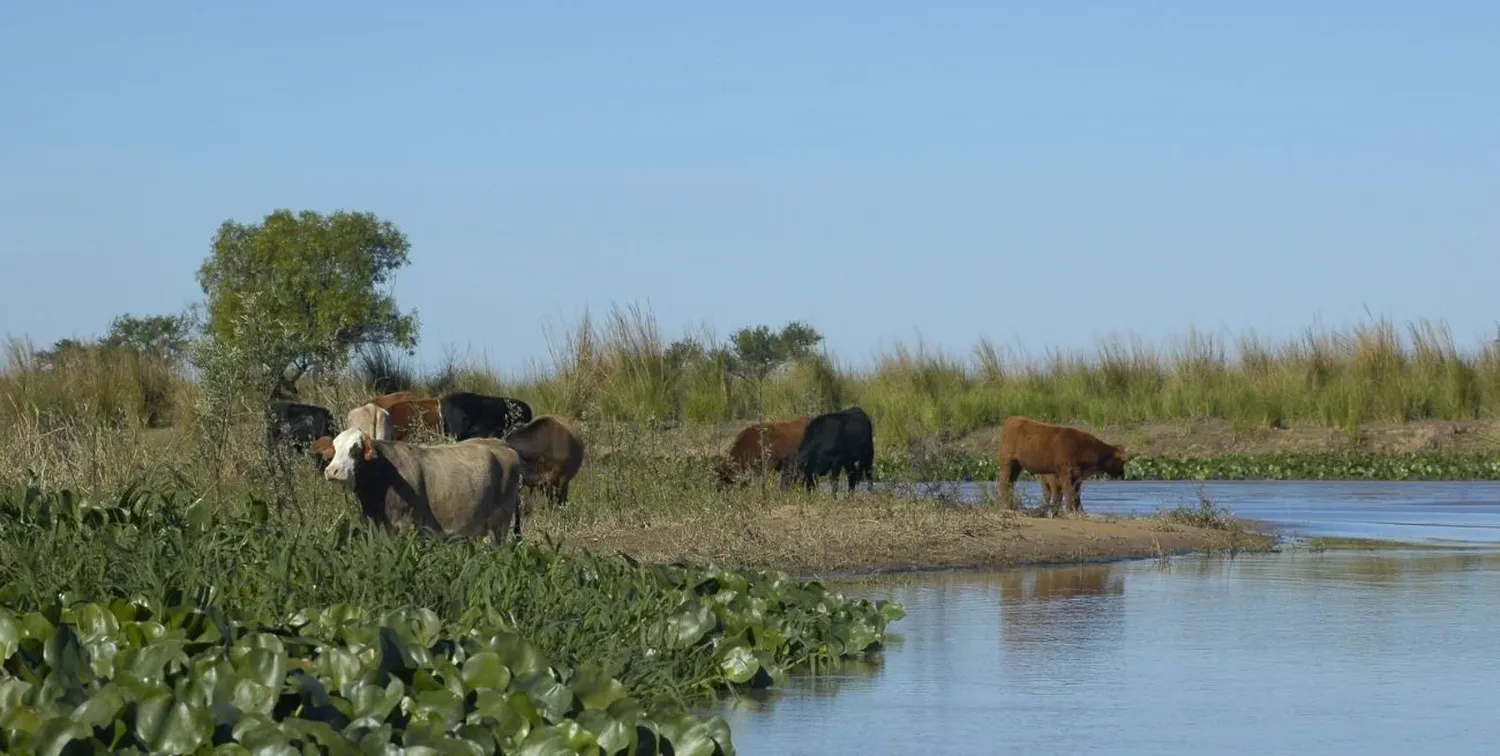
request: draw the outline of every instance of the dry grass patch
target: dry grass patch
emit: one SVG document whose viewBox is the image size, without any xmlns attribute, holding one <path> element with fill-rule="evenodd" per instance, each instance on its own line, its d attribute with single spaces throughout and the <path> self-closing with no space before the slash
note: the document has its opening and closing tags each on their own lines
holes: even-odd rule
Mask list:
<svg viewBox="0 0 1500 756">
<path fill-rule="evenodd" d="M 845 572 L 866 573 L 953 567 L 1006 566 L 1153 557 L 1162 552 L 1269 550 L 1275 538 L 1239 529 L 1207 528 L 1175 524 L 1164 530 L 1161 518 L 1039 518 L 990 507 L 949 506 L 877 492 L 840 497 L 784 495 L 765 507 L 738 506 L 688 512 L 663 510 L 639 516 L 622 516 L 617 510 L 580 518 L 565 512 L 538 511 L 528 522 L 528 537 L 560 539 L 567 548 L 626 553 L 640 560 L 657 562 L 684 561 L 779 569 L 802 575 Z"/>
</svg>

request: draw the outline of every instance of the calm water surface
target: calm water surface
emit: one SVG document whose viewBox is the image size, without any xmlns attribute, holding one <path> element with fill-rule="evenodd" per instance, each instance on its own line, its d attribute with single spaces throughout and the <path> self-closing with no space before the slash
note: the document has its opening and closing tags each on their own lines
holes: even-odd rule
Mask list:
<svg viewBox="0 0 1500 756">
<path fill-rule="evenodd" d="M 1414 542 L 1467 544 L 1482 543 L 1500 544 L 1500 482 L 1412 482 L 1279 481 L 1257 482 L 1225 481 L 1172 481 L 1168 482 L 1089 480 L 1083 487 L 1083 504 L 1087 513 L 1141 515 L 1185 505 L 1197 506 L 1201 496 L 1243 518 L 1265 522 L 1290 535 L 1388 539 Z M 993 482 L 972 483 L 922 484 L 919 488 L 921 495 L 942 495 L 972 504 L 994 497 Z M 1034 480 L 1017 483 L 1018 496 L 1030 505 L 1039 502 L 1039 486 Z"/>
<path fill-rule="evenodd" d="M 777 691 L 720 705 L 743 754 L 922 753 L 1500 753 L 1500 486 L 1487 484 L 1220 483 L 1203 485 L 1210 498 L 1241 515 L 1272 522 L 1294 533 L 1461 542 L 1468 547 L 1174 558 L 1165 567 L 1153 561 L 1040 569 L 929 573 L 841 587 L 846 593 L 901 601 L 907 608 L 879 662 L 824 676 L 791 678 Z M 1197 484 L 1089 483 L 1084 501 L 1088 511 L 1144 512 L 1197 501 Z"/>
</svg>

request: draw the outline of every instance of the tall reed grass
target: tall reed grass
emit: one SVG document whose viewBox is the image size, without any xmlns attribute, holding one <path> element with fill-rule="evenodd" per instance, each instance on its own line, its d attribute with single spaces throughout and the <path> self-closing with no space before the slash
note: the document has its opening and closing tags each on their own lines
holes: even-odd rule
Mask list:
<svg viewBox="0 0 1500 756">
<path fill-rule="evenodd" d="M 1274 428 L 1297 422 L 1341 428 L 1355 434 L 1364 423 L 1492 417 L 1500 407 L 1500 348 L 1495 341 L 1460 350 L 1446 324 L 1423 320 L 1400 327 L 1386 318 L 1338 331 L 1309 329 L 1296 338 L 1276 343 L 1250 333 L 1233 340 L 1193 330 L 1158 346 L 1125 336 L 1104 340 L 1092 354 L 1050 351 L 1040 359 L 982 340 L 966 355 L 943 353 L 923 343 L 898 344 L 877 357 L 872 367 L 855 369 L 824 353 L 789 364 L 765 381 L 763 399 L 767 417 L 819 412 L 858 403 L 873 416 L 880 446 L 907 445 L 997 425 L 1009 414 L 1098 425 L 1181 419 L 1220 418 L 1243 428 Z M 365 396 L 402 387 L 435 392 L 460 389 L 519 396 L 540 412 L 556 412 L 581 421 L 621 422 L 644 425 L 716 425 L 754 419 L 760 410 L 756 386 L 731 374 L 714 334 L 704 328 L 669 340 L 648 310 L 618 307 L 602 320 L 587 315 L 562 334 L 549 334 L 549 356 L 524 374 L 502 375 L 480 361 L 448 357 L 428 375 L 387 355 L 364 356 L 337 384 L 307 385 L 304 398 L 329 404 L 339 416 Z M 68 364 L 43 364 L 25 343 L 12 342 L 0 379 L 0 421 L 10 425 L 25 417 L 49 427 L 83 421 L 135 428 L 191 422 L 195 383 L 181 370 L 128 353 L 99 350 Z"/>
</svg>

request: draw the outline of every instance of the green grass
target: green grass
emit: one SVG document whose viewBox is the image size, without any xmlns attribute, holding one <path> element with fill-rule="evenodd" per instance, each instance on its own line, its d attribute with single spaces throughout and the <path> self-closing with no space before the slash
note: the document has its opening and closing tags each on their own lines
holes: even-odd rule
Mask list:
<svg viewBox="0 0 1500 756">
<path fill-rule="evenodd" d="M 1102 342 L 1093 353 L 1051 353 L 1039 359 L 982 340 L 966 355 L 942 354 L 923 345 L 896 344 L 864 369 L 853 369 L 828 354 L 791 364 L 766 381 L 765 414 L 779 417 L 859 404 L 873 417 L 882 449 L 898 449 L 998 425 L 1009 414 L 1023 414 L 1052 421 L 1096 425 L 1210 418 L 1226 419 L 1239 428 L 1274 428 L 1297 422 L 1339 428 L 1356 438 L 1362 424 L 1433 419 L 1459 420 L 1500 415 L 1500 350 L 1492 341 L 1460 350 L 1445 325 L 1421 320 L 1403 328 L 1383 319 L 1342 331 L 1307 330 L 1301 337 L 1274 344 L 1249 333 L 1233 339 L 1192 331 L 1158 346 L 1122 336 Z M 556 412 L 582 421 L 711 425 L 754 419 L 758 411 L 755 386 L 734 378 L 708 348 L 721 341 L 708 331 L 665 336 L 648 310 L 618 308 L 602 321 L 587 317 L 552 342 L 548 361 L 524 375 L 500 375 L 482 363 L 449 358 L 426 374 L 387 355 L 363 355 L 340 381 L 305 386 L 307 398 L 329 404 L 340 417 L 358 398 L 403 384 L 430 391 L 461 389 L 520 396 L 540 412 Z M 29 413 L 45 425 L 83 417 L 138 427 L 192 421 L 194 383 L 161 365 L 123 355 L 83 355 L 64 369 L 51 368 L 24 344 L 17 343 L 0 377 L 0 422 Z"/>
<path fill-rule="evenodd" d="M 835 666 L 879 648 L 886 623 L 902 616 L 900 606 L 852 599 L 776 572 L 637 563 L 627 558 L 561 551 L 529 542 L 497 549 L 482 540 L 373 532 L 350 510 L 275 513 L 259 500 L 219 502 L 182 494 L 127 490 L 111 500 L 20 487 L 0 495 L 0 735 L 8 749 L 35 747 L 67 735 L 110 748 L 317 743 L 347 748 L 370 742 L 412 745 L 579 743 L 609 738 L 610 752 L 635 737 L 666 736 L 679 753 L 733 753 L 722 719 L 690 717 L 682 706 L 723 686 L 774 686 L 789 670 Z"/>
</svg>

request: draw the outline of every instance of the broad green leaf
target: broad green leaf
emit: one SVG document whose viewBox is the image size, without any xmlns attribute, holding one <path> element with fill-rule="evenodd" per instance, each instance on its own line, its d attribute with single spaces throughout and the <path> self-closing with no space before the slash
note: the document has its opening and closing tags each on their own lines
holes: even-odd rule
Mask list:
<svg viewBox="0 0 1500 756">
<path fill-rule="evenodd" d="M 624 722 L 604 711 L 594 710 L 587 710 L 581 713 L 577 719 L 579 725 L 590 731 L 605 753 L 612 754 L 622 751 L 634 752 L 638 744 L 637 731 L 634 722 Z"/>
<path fill-rule="evenodd" d="M 243 677 L 233 681 L 231 704 L 243 712 L 253 712 L 269 716 L 273 709 L 279 692 L 252 679 Z"/>
<path fill-rule="evenodd" d="M 153 752 L 180 754 L 191 753 L 208 739 L 213 725 L 203 711 L 194 711 L 185 704 L 177 701 L 169 694 L 159 694 L 141 702 L 137 708 L 135 734 L 138 739 L 149 746 Z"/>
<path fill-rule="evenodd" d="M 753 678 L 760 668 L 760 664 L 751 650 L 744 646 L 736 646 L 729 649 L 720 662 L 720 667 L 726 678 L 731 682 L 738 684 L 746 683 Z"/>
<path fill-rule="evenodd" d="M 462 699 L 445 689 L 420 692 L 414 699 L 407 699 L 407 713 L 411 718 L 431 720 L 441 724 L 441 730 L 445 732 L 462 721 L 464 714 L 464 707 Z"/>
<path fill-rule="evenodd" d="M 10 612 L 0 609 L 0 662 L 9 659 L 19 649 L 24 633 L 22 626 Z"/>
<path fill-rule="evenodd" d="M 92 738 L 92 731 L 90 727 L 67 716 L 53 718 L 43 723 L 33 737 L 32 745 L 36 753 L 46 756 L 58 756 L 73 741 L 85 741 Z"/>
<path fill-rule="evenodd" d="M 715 620 L 712 610 L 706 605 L 695 600 L 688 603 L 675 614 L 667 619 L 668 642 L 675 648 L 687 648 L 697 643 L 713 627 Z"/>
<path fill-rule="evenodd" d="M 561 724 L 544 726 L 533 730 L 524 740 L 518 753 L 522 756 L 553 756 L 559 754 L 599 754 L 599 748 L 592 734 L 574 722 L 569 721 Z"/>
<path fill-rule="evenodd" d="M 715 737 L 720 734 L 719 729 L 694 716 L 686 714 L 680 714 L 660 721 L 660 732 L 670 743 L 674 753 L 680 756 L 714 756 L 723 744 L 726 755 L 729 751 L 728 742 L 721 744 Z M 727 729 L 722 734 L 727 735 Z"/>
<path fill-rule="evenodd" d="M 511 684 L 511 673 L 501 660 L 499 655 L 493 651 L 481 651 L 466 658 L 462 670 L 462 677 L 465 687 L 470 691 L 484 689 L 503 691 Z"/>
<path fill-rule="evenodd" d="M 353 683 L 347 694 L 348 700 L 354 705 L 355 719 L 370 718 L 379 722 L 384 722 L 390 714 L 401 702 L 405 694 L 405 685 L 398 679 L 392 679 L 385 687 L 369 683 Z"/>
<path fill-rule="evenodd" d="M 285 656 L 269 649 L 261 648 L 253 648 L 236 665 L 237 671 L 246 678 L 279 694 L 286 679 L 287 665 Z"/>
<path fill-rule="evenodd" d="M 126 699 L 117 686 L 109 683 L 97 691 L 94 695 L 74 709 L 70 716 L 72 720 L 90 728 L 103 728 L 120 716 L 126 705 Z"/>
<path fill-rule="evenodd" d="M 569 687 L 557 681 L 548 672 L 534 674 L 516 681 L 516 687 L 528 694 L 532 702 L 547 720 L 554 723 L 564 719 L 574 704 L 574 693 Z"/>
<path fill-rule="evenodd" d="M 305 741 L 311 741 L 322 748 L 322 752 L 334 756 L 355 756 L 359 751 L 342 734 L 326 723 L 302 718 L 288 718 L 282 724 L 282 730 L 287 734 Z"/>
<path fill-rule="evenodd" d="M 322 646 L 316 665 L 319 675 L 328 681 L 332 688 L 345 694 L 351 682 L 365 679 L 365 666 L 357 656 L 346 648 L 335 646 Z"/>
<path fill-rule="evenodd" d="M 602 710 L 628 695 L 623 684 L 609 676 L 597 662 L 587 661 L 579 666 L 571 683 L 571 687 L 585 708 Z"/>
</svg>

